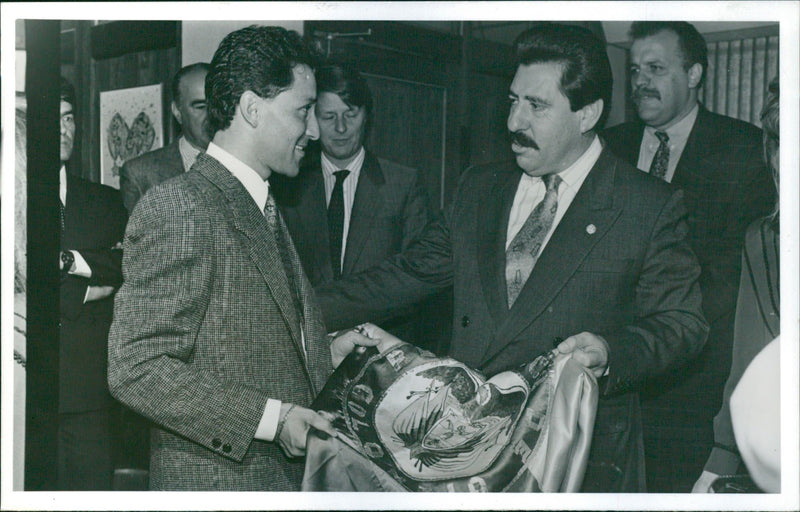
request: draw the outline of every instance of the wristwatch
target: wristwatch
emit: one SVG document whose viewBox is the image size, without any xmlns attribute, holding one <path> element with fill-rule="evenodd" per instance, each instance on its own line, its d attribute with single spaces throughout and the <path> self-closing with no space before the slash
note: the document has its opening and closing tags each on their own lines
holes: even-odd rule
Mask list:
<svg viewBox="0 0 800 512">
<path fill-rule="evenodd" d="M 73 253 L 70 251 L 61 251 L 60 257 L 63 265 L 62 269 L 62 273 L 66 275 L 73 267 L 75 260 Z"/>
</svg>

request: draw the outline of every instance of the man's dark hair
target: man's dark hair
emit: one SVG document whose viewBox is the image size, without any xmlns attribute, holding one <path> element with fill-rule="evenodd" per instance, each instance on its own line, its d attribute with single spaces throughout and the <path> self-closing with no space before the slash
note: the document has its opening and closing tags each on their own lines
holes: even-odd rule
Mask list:
<svg viewBox="0 0 800 512">
<path fill-rule="evenodd" d="M 519 66 L 543 63 L 557 63 L 563 66 L 559 89 L 569 101 L 572 112 L 577 111 L 599 99 L 603 99 L 603 112 L 595 127 L 599 129 L 603 126 L 610 110 L 612 93 L 613 77 L 604 42 L 599 39 L 588 29 L 577 26 L 546 23 L 527 30 L 518 36 L 514 44 L 516 61 Z"/>
<path fill-rule="evenodd" d="M 254 25 L 230 33 L 221 42 L 212 59 L 205 86 L 209 125 L 212 133 L 228 128 L 234 116 L 234 112 L 242 94 L 249 90 L 266 99 L 272 98 L 291 87 L 294 79 L 293 68 L 301 63 L 312 68 L 316 68 L 317 56 L 296 32 L 279 27 Z"/>
<path fill-rule="evenodd" d="M 65 78 L 61 76 L 60 91 L 60 100 L 69 103 L 73 106 L 73 111 L 76 107 L 76 101 L 75 99 L 76 95 L 74 86 Z"/>
<path fill-rule="evenodd" d="M 320 67 L 316 74 L 318 96 L 322 92 L 332 93 L 338 95 L 344 103 L 351 107 L 359 107 L 365 112 L 367 127 L 367 131 L 372 119 L 373 100 L 371 92 L 363 76 L 354 68 L 345 64 L 335 63 L 329 63 Z"/>
<path fill-rule="evenodd" d="M 698 87 L 702 86 L 708 66 L 708 53 L 706 41 L 693 25 L 687 22 L 652 21 L 638 21 L 632 23 L 629 33 L 630 38 L 634 41 L 655 35 L 664 31 L 670 31 L 677 36 L 685 71 L 697 62 L 702 66 L 703 72 Z"/>
<path fill-rule="evenodd" d="M 183 77 L 195 71 L 204 71 L 207 73 L 210 67 L 208 63 L 202 62 L 198 62 L 181 68 L 174 76 L 171 82 L 171 88 L 172 100 L 176 102 L 180 99 L 180 83 Z"/>
</svg>

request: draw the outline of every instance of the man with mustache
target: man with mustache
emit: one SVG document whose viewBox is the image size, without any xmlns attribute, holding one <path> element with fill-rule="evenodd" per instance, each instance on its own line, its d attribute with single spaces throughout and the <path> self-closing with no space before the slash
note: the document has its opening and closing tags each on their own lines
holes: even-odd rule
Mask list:
<svg viewBox="0 0 800 512">
<path fill-rule="evenodd" d="M 626 161 L 682 189 L 689 214 L 689 241 L 701 265 L 700 285 L 703 297 L 703 311 L 710 325 L 708 342 L 700 356 L 689 364 L 650 384 L 643 392 L 643 418 L 648 490 L 658 492 L 689 492 L 713 445 L 713 417 L 720 408 L 724 384 L 730 369 L 735 305 L 739 281 L 742 247 L 746 228 L 754 220 L 767 214 L 774 204 L 775 188 L 761 156 L 761 131 L 749 123 L 709 112 L 697 99 L 708 64 L 706 43 L 696 29 L 687 22 L 633 22 L 631 29 L 631 89 L 639 120 L 611 128 L 605 135 L 609 148 Z"/>
<path fill-rule="evenodd" d="M 73 156 L 77 134 L 75 118 L 76 96 L 72 85 L 62 77 L 60 92 L 60 157 L 62 162 L 59 191 L 61 214 L 60 260 L 61 278 L 60 285 L 57 486 L 58 490 L 111 490 L 114 464 L 114 415 L 118 407 L 110 395 L 107 382 L 107 352 L 108 334 L 112 319 L 114 295 L 122 280 L 121 263 L 122 255 L 116 246 L 123 238 L 127 217 L 118 190 L 85 180 L 78 176 Z"/>
<path fill-rule="evenodd" d="M 285 179 L 281 176 L 275 176 L 276 199 L 281 207 L 309 280 L 315 287 L 370 268 L 406 248 L 417 239 L 431 218 L 425 193 L 417 170 L 378 157 L 364 147 L 373 119 L 373 98 L 366 81 L 355 68 L 340 64 L 326 64 L 316 72 L 318 97 L 315 112 L 319 128 L 319 146 L 304 159 L 298 179 Z M 416 341 L 417 308 L 408 308 L 382 324 L 383 328 L 408 341 Z"/>
<path fill-rule="evenodd" d="M 596 131 L 608 114 L 613 79 L 605 45 L 585 28 L 545 23 L 520 34 L 514 45 L 517 69 L 510 87 L 507 127 L 512 134 L 511 149 L 516 159 L 466 170 L 444 219 L 433 224 L 419 241 L 397 257 L 371 270 L 316 290 L 329 328 L 339 328 L 377 317 L 450 285 L 454 291 L 453 335 L 449 355 L 490 376 L 531 361 L 555 347 L 589 369 L 599 380 L 601 394 L 583 490 L 594 492 L 636 492 L 645 491 L 638 390 L 645 381 L 685 361 L 701 349 L 708 329 L 702 314 L 697 262 L 686 241 L 687 225 L 682 193 L 626 164 L 605 149 Z"/>
<path fill-rule="evenodd" d="M 155 424 L 151 438 L 150 488 L 157 490 L 235 490 L 288 491 L 300 489 L 307 431 L 312 427 L 334 435 L 330 423 L 308 407 L 330 373 L 354 346 L 347 333 L 330 343 L 293 243 L 272 198 L 267 179 L 273 172 L 296 177 L 307 143 L 319 135 L 313 112 L 316 96 L 314 70 L 315 56 L 298 34 L 279 27 L 250 26 L 226 35 L 213 57 L 206 81 L 208 116 L 214 135 L 205 154 L 200 155 L 190 171 L 150 190 L 135 208 L 125 235 L 124 284 L 118 294 L 109 345 L 109 386 L 119 400 Z"/>
<path fill-rule="evenodd" d="M 157 149 L 125 162 L 120 171 L 120 188 L 125 206 L 130 214 L 141 196 L 150 188 L 168 179 L 181 174 L 190 169 L 199 154 L 205 151 L 210 141 L 207 124 L 207 116 L 205 92 L 205 80 L 208 70 L 208 64 L 201 62 L 182 67 L 173 77 L 171 85 L 172 101 L 170 105 L 171 111 L 181 128 L 181 136 L 174 142 L 163 148 Z"/>
</svg>

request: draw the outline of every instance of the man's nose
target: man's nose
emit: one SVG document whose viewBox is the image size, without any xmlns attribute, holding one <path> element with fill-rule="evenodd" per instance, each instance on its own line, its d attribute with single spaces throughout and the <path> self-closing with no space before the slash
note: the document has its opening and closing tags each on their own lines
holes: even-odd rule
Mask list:
<svg viewBox="0 0 800 512">
<path fill-rule="evenodd" d="M 347 130 L 346 122 L 344 117 L 337 117 L 335 120 L 335 129 L 337 133 L 345 133 Z"/>
<path fill-rule="evenodd" d="M 315 115 L 309 115 L 309 120 L 306 127 L 306 136 L 311 140 L 317 140 L 319 137 L 319 126 Z"/>
<path fill-rule="evenodd" d="M 632 83 L 634 87 L 639 87 L 644 86 L 649 84 L 650 78 L 645 71 L 640 69 L 632 72 Z"/>
<path fill-rule="evenodd" d="M 518 131 L 522 128 L 522 124 L 520 119 L 519 110 L 518 106 L 511 104 L 509 114 L 507 122 L 507 127 L 510 132 L 514 132 Z"/>
</svg>

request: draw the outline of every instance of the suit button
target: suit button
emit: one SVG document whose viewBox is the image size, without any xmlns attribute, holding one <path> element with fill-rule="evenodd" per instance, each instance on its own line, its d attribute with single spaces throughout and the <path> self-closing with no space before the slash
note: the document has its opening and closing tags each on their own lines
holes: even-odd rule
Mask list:
<svg viewBox="0 0 800 512">
<path fill-rule="evenodd" d="M 554 310 L 552 306 L 551 306 L 549 307 L 548 307 L 547 311 L 550 313 L 552 313 Z"/>
<path fill-rule="evenodd" d="M 461 320 L 461 323 L 462 327 L 467 327 L 469 326 L 471 322 L 470 318 L 466 315 L 464 315 Z"/>
<path fill-rule="evenodd" d="M 231 445 L 229 444 L 225 444 L 222 449 L 224 453 L 230 453 L 232 449 Z"/>
<path fill-rule="evenodd" d="M 220 439 L 218 438 L 214 438 L 212 441 L 212 447 L 216 449 L 220 448 L 221 444 L 222 444 Z"/>
</svg>

